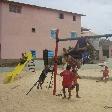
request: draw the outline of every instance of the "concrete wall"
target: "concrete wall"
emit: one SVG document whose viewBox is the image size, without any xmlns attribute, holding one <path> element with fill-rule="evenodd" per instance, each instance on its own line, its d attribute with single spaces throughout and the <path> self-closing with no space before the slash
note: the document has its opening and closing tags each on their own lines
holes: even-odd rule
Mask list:
<svg viewBox="0 0 112 112">
<path fill-rule="evenodd" d="M 112 58 L 112 45 L 110 45 L 109 48 L 109 58 Z"/>
<path fill-rule="evenodd" d="M 19 58 L 21 57 L 21 53 L 30 50 L 36 50 L 38 54 L 38 58 L 42 58 L 42 53 L 45 48 L 50 50 L 54 50 L 55 46 L 55 42 L 50 36 L 50 30 L 55 28 L 59 28 L 59 37 L 62 38 L 70 37 L 70 32 L 73 31 L 77 32 L 79 37 L 81 33 L 81 18 L 78 14 L 76 17 L 76 21 L 73 21 L 73 15 L 68 13 L 64 13 L 64 19 L 59 19 L 59 14 L 60 12 L 48 10 L 42 8 L 38 8 L 24 5 L 22 8 L 22 13 L 17 13 L 9 12 L 9 7 L 8 3 L 3 3 L 2 8 L 2 24 L 1 22 L 2 27 L 1 38 L 2 36 L 1 43 L 1 50 L 2 48 L 1 54 L 1 58 L 4 59 L 14 59 Z M 72 45 L 75 46 L 76 43 L 72 42 L 64 42 L 59 44 L 59 53 L 63 52 L 62 51 L 62 48 L 65 47 Z M 36 32 L 34 33 L 32 32 L 32 28 L 36 28 Z"/>
<path fill-rule="evenodd" d="M 99 62 L 103 62 L 104 61 L 103 54 L 103 50 L 101 45 L 99 48 Z"/>
<path fill-rule="evenodd" d="M 99 61 L 101 62 L 105 61 L 105 56 L 103 56 L 103 49 L 107 49 L 108 51 L 109 49 L 109 58 L 112 58 L 112 45 L 110 44 L 108 50 L 106 47 L 104 48 L 104 46 L 100 46 L 99 51 Z"/>
</svg>

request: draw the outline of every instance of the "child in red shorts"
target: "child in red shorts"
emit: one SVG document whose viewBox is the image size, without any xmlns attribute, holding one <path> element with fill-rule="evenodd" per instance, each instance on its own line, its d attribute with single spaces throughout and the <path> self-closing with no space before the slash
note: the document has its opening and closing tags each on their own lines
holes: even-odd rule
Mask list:
<svg viewBox="0 0 112 112">
<path fill-rule="evenodd" d="M 107 66 L 106 65 L 104 70 L 102 70 L 103 72 L 103 78 L 102 78 L 106 83 L 109 78 L 109 71 Z"/>
<path fill-rule="evenodd" d="M 67 65 L 66 70 L 64 70 L 64 71 L 60 73 L 60 76 L 64 77 L 63 78 L 62 84 L 63 88 L 63 93 L 64 97 L 62 98 L 66 98 L 66 95 L 65 88 L 68 88 L 69 95 L 68 99 L 72 98 L 71 97 L 71 90 L 73 77 L 73 73 L 70 71 L 71 67 L 70 65 Z"/>
</svg>

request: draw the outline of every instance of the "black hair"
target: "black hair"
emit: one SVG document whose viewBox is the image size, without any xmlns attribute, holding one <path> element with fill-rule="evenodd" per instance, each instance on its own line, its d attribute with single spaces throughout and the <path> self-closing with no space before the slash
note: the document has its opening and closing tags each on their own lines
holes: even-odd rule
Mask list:
<svg viewBox="0 0 112 112">
<path fill-rule="evenodd" d="M 67 65 L 66 70 L 70 70 L 71 69 L 71 65 Z"/>
</svg>

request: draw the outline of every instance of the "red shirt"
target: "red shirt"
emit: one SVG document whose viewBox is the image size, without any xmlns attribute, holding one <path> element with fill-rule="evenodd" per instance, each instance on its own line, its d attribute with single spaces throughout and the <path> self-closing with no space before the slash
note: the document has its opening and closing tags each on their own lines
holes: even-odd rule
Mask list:
<svg viewBox="0 0 112 112">
<path fill-rule="evenodd" d="M 62 86 L 68 88 L 72 86 L 73 77 L 73 73 L 72 72 L 68 70 L 64 70 L 61 74 L 61 76 L 63 76 Z"/>
</svg>

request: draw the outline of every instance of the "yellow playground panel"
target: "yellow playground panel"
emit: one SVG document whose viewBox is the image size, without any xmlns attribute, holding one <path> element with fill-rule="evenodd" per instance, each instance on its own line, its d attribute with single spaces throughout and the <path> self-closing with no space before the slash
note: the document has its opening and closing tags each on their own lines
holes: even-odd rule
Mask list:
<svg viewBox="0 0 112 112">
<path fill-rule="evenodd" d="M 14 79 L 15 79 L 17 75 L 19 75 L 24 68 L 25 66 L 28 62 L 29 61 L 33 59 L 32 54 L 33 53 L 29 52 L 25 54 L 25 57 L 27 57 L 27 60 L 22 64 L 19 63 L 14 69 L 13 71 L 9 72 L 6 76 L 5 81 L 4 79 L 4 83 L 8 83 L 14 81 Z"/>
</svg>

